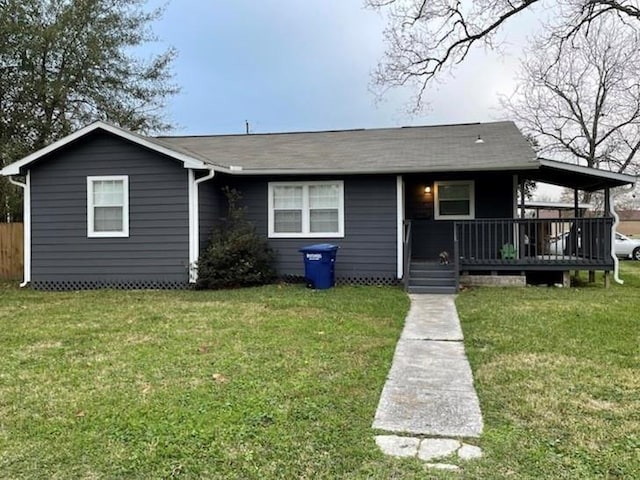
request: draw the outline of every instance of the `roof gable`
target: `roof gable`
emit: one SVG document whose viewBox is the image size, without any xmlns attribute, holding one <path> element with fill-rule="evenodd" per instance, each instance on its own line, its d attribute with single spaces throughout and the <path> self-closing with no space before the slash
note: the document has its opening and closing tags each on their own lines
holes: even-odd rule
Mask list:
<svg viewBox="0 0 640 480">
<path fill-rule="evenodd" d="M 195 157 L 181 152 L 174 148 L 169 148 L 158 143 L 152 141 L 145 137 L 104 122 L 99 121 L 91 124 L 35 152 L 22 159 L 3 168 L 0 172 L 3 176 L 20 175 L 23 168 L 27 167 L 32 163 L 59 149 L 76 141 L 97 130 L 102 130 L 129 141 L 177 160 L 183 162 L 185 168 L 206 168 L 205 162 Z"/>
</svg>

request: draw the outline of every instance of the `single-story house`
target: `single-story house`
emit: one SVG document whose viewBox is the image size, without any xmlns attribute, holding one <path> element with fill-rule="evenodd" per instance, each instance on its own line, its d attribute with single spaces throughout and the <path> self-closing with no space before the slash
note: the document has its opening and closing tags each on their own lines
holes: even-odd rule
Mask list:
<svg viewBox="0 0 640 480">
<path fill-rule="evenodd" d="M 101 122 L 94 123 L 8 166 L 0 172 L 24 189 L 25 257 L 24 283 L 39 289 L 126 288 L 180 288 L 197 281 L 197 260 L 214 226 L 226 210 L 222 187 L 233 187 L 241 193 L 250 219 L 276 252 L 276 270 L 283 277 L 303 276 L 303 260 L 298 248 L 315 243 L 334 243 L 340 247 L 335 271 L 338 282 L 388 284 L 404 281 L 411 291 L 456 291 L 460 274 L 525 275 L 533 271 L 601 270 L 609 273 L 617 267 L 611 249 L 614 224 L 613 211 L 602 218 L 580 218 L 577 206 L 575 218 L 561 220 L 573 234 L 563 251 L 548 252 L 543 237 L 553 219 L 529 219 L 518 206 L 519 185 L 529 179 L 588 191 L 605 190 L 634 182 L 636 178 L 538 158 L 512 121 L 499 122 L 381 129 L 272 134 L 149 137 L 141 135 Z M 436 265 L 445 250 L 450 264 Z"/>
</svg>

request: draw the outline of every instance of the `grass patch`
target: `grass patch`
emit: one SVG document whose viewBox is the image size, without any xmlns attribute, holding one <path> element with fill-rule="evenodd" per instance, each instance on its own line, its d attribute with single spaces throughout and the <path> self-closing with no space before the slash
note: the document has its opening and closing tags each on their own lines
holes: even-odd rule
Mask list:
<svg viewBox="0 0 640 480">
<path fill-rule="evenodd" d="M 578 288 L 475 289 L 459 295 L 457 303 L 465 334 L 465 345 L 473 369 L 485 422 L 485 430 L 481 443 L 486 455 L 482 461 L 469 464 L 465 471 L 469 478 L 576 478 L 608 478 L 615 479 L 640 478 L 640 315 L 640 263 L 622 262 L 622 275 L 626 285 L 604 289 L 599 278 L 597 284 L 582 283 Z"/>
<path fill-rule="evenodd" d="M 49 293 L 5 288 L 0 291 L 0 350 L 3 356 L 0 371 L 0 478 L 393 478 L 400 468 L 403 475 L 419 477 L 423 469 L 418 461 L 398 462 L 382 455 L 374 444 L 371 423 L 409 301 L 398 288 L 344 287 L 316 293 L 297 286 L 273 286 L 223 292 L 126 292 L 112 291 Z"/>
<path fill-rule="evenodd" d="M 640 263 L 622 262 L 625 285 L 602 289 L 602 282 L 570 289 L 530 287 L 525 289 L 478 288 L 461 293 L 457 302 L 485 421 L 485 431 L 478 443 L 484 451 L 483 459 L 464 463 L 461 473 L 426 471 L 420 460 L 386 458 L 375 446 L 371 424 L 409 301 L 398 288 L 342 287 L 316 293 L 297 286 L 275 286 L 220 292 L 170 291 L 119 292 L 115 291 L 49 293 L 0 287 L 0 478 L 95 478 L 281 478 L 410 479 L 414 478 L 531 479 L 640 478 L 640 324 Z"/>
</svg>

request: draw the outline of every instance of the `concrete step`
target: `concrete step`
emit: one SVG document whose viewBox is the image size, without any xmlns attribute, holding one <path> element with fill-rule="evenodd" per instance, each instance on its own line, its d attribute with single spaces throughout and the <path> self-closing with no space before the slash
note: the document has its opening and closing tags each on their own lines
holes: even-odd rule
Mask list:
<svg viewBox="0 0 640 480">
<path fill-rule="evenodd" d="M 456 293 L 456 288 L 453 286 L 411 286 L 411 284 L 408 288 L 408 293 L 421 294 L 452 294 Z"/>
</svg>

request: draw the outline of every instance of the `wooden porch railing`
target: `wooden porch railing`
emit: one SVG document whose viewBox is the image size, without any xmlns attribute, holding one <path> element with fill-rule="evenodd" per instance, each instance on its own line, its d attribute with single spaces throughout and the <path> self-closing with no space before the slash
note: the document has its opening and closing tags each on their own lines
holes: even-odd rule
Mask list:
<svg viewBox="0 0 640 480">
<path fill-rule="evenodd" d="M 613 218 L 562 218 L 560 219 L 480 219 L 454 222 L 454 240 L 455 256 L 461 265 L 524 264 L 530 265 L 556 263 L 568 264 L 607 265 L 611 263 L 611 231 Z"/>
</svg>

